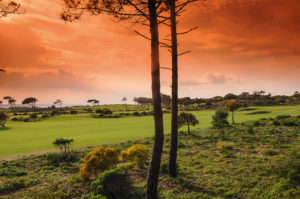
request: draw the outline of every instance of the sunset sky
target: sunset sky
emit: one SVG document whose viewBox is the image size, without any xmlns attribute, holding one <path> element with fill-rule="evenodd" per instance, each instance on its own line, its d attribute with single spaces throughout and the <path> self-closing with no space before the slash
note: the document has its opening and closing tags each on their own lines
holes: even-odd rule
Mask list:
<svg viewBox="0 0 300 199">
<path fill-rule="evenodd" d="M 83 16 L 81 20 L 66 24 L 60 17 L 63 5 L 62 0 L 21 0 L 22 8 L 26 10 L 25 14 L 12 16 L 0 19 L 0 64 L 8 73 L 0 73 L 0 97 L 8 95 L 15 97 L 19 103 L 26 97 L 37 97 L 42 104 L 51 103 L 57 99 L 62 99 L 65 104 L 84 104 L 89 97 L 99 99 L 101 104 L 116 103 L 121 103 L 121 98 L 125 96 L 130 100 L 135 96 L 151 96 L 150 55 L 150 42 L 135 34 L 133 30 L 137 29 L 146 34 L 150 33 L 147 27 L 142 27 L 124 22 L 116 22 L 109 16 Z M 179 57 L 179 97 L 209 97 L 231 93 L 239 94 L 244 91 L 262 90 L 275 94 L 283 94 L 290 95 L 300 88 L 300 0 L 210 0 L 205 3 L 200 1 L 188 7 L 186 12 L 179 18 L 178 30 L 183 31 L 195 26 L 200 28 L 186 35 L 179 36 L 180 51 L 192 50 L 192 53 Z M 162 88 L 163 93 L 170 94 L 171 75 L 169 70 L 162 70 L 161 74 Z M 170 53 L 165 49 L 161 49 L 161 67 L 170 67 Z M 170 33 L 167 27 L 160 26 L 161 40 Z"/>
</svg>

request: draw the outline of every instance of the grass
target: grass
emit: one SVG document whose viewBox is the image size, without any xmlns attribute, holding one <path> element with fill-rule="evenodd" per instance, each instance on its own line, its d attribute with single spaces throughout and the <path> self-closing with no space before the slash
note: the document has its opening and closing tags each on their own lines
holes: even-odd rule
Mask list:
<svg viewBox="0 0 300 199">
<path fill-rule="evenodd" d="M 152 116 L 139 117 L 131 117 L 107 119 L 98 119 L 92 118 L 87 114 L 80 114 L 78 115 L 65 115 L 57 116 L 38 122 L 15 122 L 9 121 L 4 129 L 0 127 L 0 159 L 14 158 L 17 156 L 40 152 L 52 150 L 54 149 L 52 142 L 57 138 L 71 138 L 75 140 L 74 146 L 79 147 L 117 143 L 152 136 L 154 131 L 153 118 Z M 271 112 L 266 114 L 252 115 L 247 115 L 250 111 L 235 112 L 235 118 L 236 122 L 240 122 L 262 118 L 274 117 L 278 115 L 300 115 L 300 105 L 296 106 L 285 106 L 263 107 L 253 107 L 257 111 L 266 111 Z M 200 128 L 204 129 L 210 126 L 211 117 L 215 111 L 210 110 L 204 111 L 196 111 L 194 113 L 201 124 L 191 129 Z M 166 134 L 170 132 L 170 114 L 164 114 L 164 125 Z"/>
<path fill-rule="evenodd" d="M 177 178 L 171 178 L 164 172 L 160 173 L 158 190 L 160 199 L 191 199 L 195 198 L 212 199 L 221 199 L 236 198 L 255 199 L 266 198 L 271 199 L 286 198 L 293 199 L 299 198 L 300 194 L 299 190 L 300 186 L 299 176 L 300 172 L 300 126 L 275 126 L 272 119 L 263 120 L 240 123 L 222 130 L 203 129 L 195 130 L 190 136 L 186 133 L 179 133 L 180 146 L 178 150 L 178 160 L 179 172 Z M 28 158 L 24 158 L 0 164 L 0 198 L 33 198 L 37 199 L 64 198 L 90 199 L 93 194 L 89 186 L 97 176 L 87 181 L 77 177 L 82 159 L 90 147 L 79 152 L 74 150 L 73 154 L 78 157 L 76 161 L 55 163 L 49 162 L 44 155 Z M 127 170 L 135 188 L 139 191 L 141 197 L 133 198 L 145 198 L 147 168 L 139 169 L 131 165 Z M 154 139 L 146 138 L 120 144 L 109 145 L 124 150 L 134 144 L 142 144 L 151 148 Z M 168 155 L 170 140 L 169 134 L 164 142 L 162 165 L 166 166 Z M 254 128 L 253 133 L 246 132 L 249 126 Z M 288 118 L 300 122 L 300 118 Z M 114 187 L 113 181 L 110 186 Z"/>
</svg>

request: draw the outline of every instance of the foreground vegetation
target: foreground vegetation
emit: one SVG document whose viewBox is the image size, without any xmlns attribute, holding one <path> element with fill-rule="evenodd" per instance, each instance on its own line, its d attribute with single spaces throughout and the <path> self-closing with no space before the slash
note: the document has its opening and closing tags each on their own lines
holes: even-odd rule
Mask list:
<svg viewBox="0 0 300 199">
<path fill-rule="evenodd" d="M 221 129 L 210 129 L 194 130 L 191 135 L 181 132 L 179 138 L 178 164 L 179 174 L 177 178 L 170 178 L 167 174 L 167 162 L 170 141 L 167 137 L 164 144 L 163 159 L 159 181 L 159 194 L 161 198 L 283 198 L 300 198 L 300 117 L 279 116 L 272 118 L 243 122 Z M 1 164 L 0 181 L 0 188 L 1 198 L 105 198 L 144 198 L 146 181 L 147 167 L 139 167 L 131 163 L 119 163 L 115 169 L 104 172 L 87 180 L 78 176 L 83 158 L 93 147 L 89 147 L 71 152 L 68 158 L 54 159 L 48 154 L 20 159 L 8 162 L 4 160 Z M 125 150 L 134 144 L 140 144 L 150 148 L 152 144 L 152 138 L 146 138 L 113 145 L 103 145 L 103 147 L 114 147 L 120 150 Z M 112 190 L 116 195 L 110 195 Z M 105 192 L 101 187 L 106 187 Z"/>
</svg>

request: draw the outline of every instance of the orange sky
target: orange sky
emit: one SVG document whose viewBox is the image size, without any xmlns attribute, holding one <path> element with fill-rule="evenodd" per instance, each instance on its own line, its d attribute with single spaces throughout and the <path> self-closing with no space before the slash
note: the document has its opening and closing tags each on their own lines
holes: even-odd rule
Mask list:
<svg viewBox="0 0 300 199">
<path fill-rule="evenodd" d="M 67 104 L 84 104 L 88 98 L 97 98 L 102 103 L 121 103 L 121 97 L 126 96 L 130 100 L 135 96 L 151 96 L 150 87 L 150 42 L 133 33 L 133 29 L 138 29 L 146 34 L 150 32 L 144 27 L 134 26 L 128 23 L 116 23 L 108 16 L 85 16 L 81 20 L 71 23 L 66 23 L 58 18 L 62 8 L 62 0 L 21 0 L 22 6 L 27 12 L 23 15 L 15 15 L 0 21 L 0 64 L 9 72 L 0 74 L 0 96 L 9 95 L 13 96 L 20 102 L 23 98 L 32 96 L 40 99 L 40 103 L 50 103 L 60 98 Z M 180 97 L 188 96 L 195 97 L 208 97 L 225 94 L 229 92 L 238 94 L 244 91 L 263 90 L 276 94 L 285 94 L 289 95 L 300 88 L 300 0 L 211 0 L 206 3 L 196 3 L 188 8 L 187 12 L 180 18 L 178 28 L 182 31 L 195 26 L 199 27 L 195 32 L 179 37 L 180 51 L 191 50 L 190 54 L 180 57 L 179 66 Z M 170 95 L 170 71 L 162 70 L 162 91 Z M 170 67 L 170 55 L 165 49 L 161 49 L 161 66 Z M 161 27 L 161 40 L 170 31 L 165 27 Z"/>
</svg>

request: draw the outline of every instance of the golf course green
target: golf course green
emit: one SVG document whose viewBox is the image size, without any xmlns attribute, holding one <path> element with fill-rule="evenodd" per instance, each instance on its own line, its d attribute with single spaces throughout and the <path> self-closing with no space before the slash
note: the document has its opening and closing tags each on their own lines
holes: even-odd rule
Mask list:
<svg viewBox="0 0 300 199">
<path fill-rule="evenodd" d="M 0 128 L 0 159 L 8 159 L 20 156 L 36 153 L 40 153 L 51 150 L 54 150 L 52 143 L 56 138 L 70 138 L 74 139 L 74 147 L 78 147 L 91 146 L 105 144 L 112 144 L 145 137 L 153 136 L 154 130 L 154 122 L 152 116 L 99 119 L 90 117 L 88 114 L 80 114 L 76 115 L 63 115 L 51 117 L 51 118 L 36 122 L 16 122 L 10 121 L 6 124 L 6 128 Z M 263 118 L 274 117 L 278 115 L 300 115 L 300 105 L 295 106 L 283 106 L 261 107 L 250 107 L 256 110 L 244 111 L 237 111 L 235 114 L 235 121 L 239 122 Z M 208 128 L 211 124 L 211 118 L 214 113 L 213 109 L 204 111 L 197 111 L 193 112 L 199 121 L 199 125 L 192 128 Z M 165 133 L 170 133 L 170 114 L 164 114 L 164 125 Z M 260 113 L 260 111 L 265 111 L 270 113 Z M 260 114 L 250 114 L 257 111 Z M 231 122 L 231 113 L 229 119 Z"/>
</svg>

